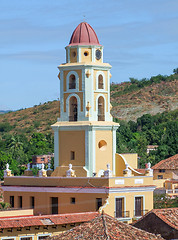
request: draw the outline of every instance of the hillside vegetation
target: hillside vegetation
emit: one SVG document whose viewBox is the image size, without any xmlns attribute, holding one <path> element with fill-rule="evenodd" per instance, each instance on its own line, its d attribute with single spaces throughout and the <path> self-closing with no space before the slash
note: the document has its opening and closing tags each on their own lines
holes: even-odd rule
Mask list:
<svg viewBox="0 0 178 240">
<path fill-rule="evenodd" d="M 178 152 L 178 141 L 177 137 L 178 129 L 177 91 L 178 82 L 178 71 L 174 75 L 168 76 L 159 75 L 148 79 L 143 79 L 139 81 L 133 78 L 128 82 L 120 84 L 111 84 L 111 100 L 113 107 L 112 112 L 115 121 L 121 123 L 117 135 L 117 152 L 122 153 L 131 152 L 129 153 L 138 152 L 140 159 L 139 166 L 144 168 L 144 164 L 149 161 L 154 164 L 161 160 L 171 156 Z M 15 175 L 19 175 L 23 173 L 26 164 L 32 160 L 32 155 L 39 154 L 46 154 L 54 151 L 54 140 L 51 125 L 56 122 L 59 115 L 59 101 L 53 101 L 29 108 L 3 114 L 0 115 L 0 178 L 3 179 L 3 171 L 7 162 L 10 164 L 10 168 Z M 152 151 L 150 155 L 146 155 L 146 145 L 159 145 L 157 151 Z"/>
<path fill-rule="evenodd" d="M 130 82 L 125 82 L 120 84 L 116 84 L 112 83 L 111 86 L 111 103 L 113 106 L 112 111 L 112 115 L 117 118 L 128 121 L 131 120 L 136 121 L 138 117 L 140 117 L 144 114 L 148 113 L 152 115 L 166 111 L 174 110 L 178 108 L 178 74 L 173 74 L 169 76 L 164 76 L 160 75 L 153 77 L 149 79 L 144 79 L 138 80 L 130 77 Z"/>
</svg>

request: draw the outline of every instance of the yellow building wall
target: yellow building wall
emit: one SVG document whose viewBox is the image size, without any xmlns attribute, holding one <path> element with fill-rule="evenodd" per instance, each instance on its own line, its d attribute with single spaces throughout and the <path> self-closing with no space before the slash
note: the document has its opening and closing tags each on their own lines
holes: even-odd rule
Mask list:
<svg viewBox="0 0 178 240">
<path fill-rule="evenodd" d="M 17 177 L 6 177 L 4 180 L 4 185 L 7 186 L 45 186 L 43 187 L 52 186 L 56 187 L 59 186 L 69 187 L 72 186 L 91 187 L 90 183 L 91 184 L 97 187 L 108 187 L 109 185 L 109 179 L 107 178 L 65 178 L 41 177 L 24 177 L 21 176 Z M 89 179 L 89 183 L 88 181 Z"/>
<path fill-rule="evenodd" d="M 52 173 L 51 176 L 53 177 L 57 177 L 61 176 L 62 177 L 66 177 L 66 171 L 69 170 L 69 166 L 61 166 L 57 167 Z M 72 170 L 74 171 L 74 175 L 77 177 L 87 177 L 87 173 L 86 169 L 82 166 L 72 166 Z"/>
<path fill-rule="evenodd" d="M 115 156 L 115 167 L 116 171 L 115 169 L 116 175 L 117 176 L 123 176 L 123 171 L 126 167 L 124 162 L 122 158 L 119 154 L 116 153 Z"/>
<path fill-rule="evenodd" d="M 159 188 L 164 187 L 165 179 L 154 179 L 153 182 L 154 186 L 155 184 L 157 188 Z"/>
<path fill-rule="evenodd" d="M 38 240 L 38 237 L 41 235 L 47 235 L 54 236 L 66 231 L 69 230 L 74 227 L 72 224 L 68 224 L 64 225 L 57 225 L 57 226 L 55 229 L 54 226 L 48 226 L 47 230 L 46 228 L 45 230 L 45 226 L 40 226 L 39 229 L 35 229 L 35 227 L 34 226 L 30 227 L 30 230 L 25 230 L 28 228 L 24 227 L 20 230 L 22 231 L 16 230 L 19 228 L 12 228 L 12 232 L 8 231 L 8 229 L 4 229 L 2 234 L 1 232 L 0 235 L 0 239 L 3 238 L 8 238 L 9 240 L 9 237 L 16 237 L 16 240 L 20 240 L 20 237 L 30 237 L 32 236 L 34 240 Z M 75 226 L 77 226 L 81 224 L 82 223 L 76 223 Z"/>
<path fill-rule="evenodd" d="M 85 131 L 59 131 L 59 166 L 67 166 L 71 163 L 75 166 L 85 166 Z M 74 151 L 75 153 L 75 160 L 71 160 L 71 151 Z"/>
<path fill-rule="evenodd" d="M 52 214 L 51 203 L 51 198 L 54 197 L 58 197 L 58 214 L 70 213 L 85 212 L 96 211 L 96 198 L 102 198 L 103 203 L 103 205 L 107 197 L 107 194 L 97 193 L 80 193 L 80 189 L 78 192 L 74 193 L 63 193 L 35 192 L 31 193 L 27 192 L 20 192 L 22 193 L 16 192 L 6 192 L 5 197 L 5 201 L 9 203 L 10 196 L 14 196 L 14 208 L 18 208 L 19 207 L 18 202 L 18 196 L 22 196 L 22 209 L 25 208 L 30 208 L 30 198 L 32 195 L 35 199 L 34 215 L 39 215 Z M 75 204 L 71 204 L 71 198 L 75 198 Z"/>
<path fill-rule="evenodd" d="M 139 186 L 154 185 L 154 182 L 152 177 L 150 176 L 134 176 L 130 177 L 110 178 L 109 181 L 109 186 L 112 187 L 116 187 L 120 186 L 118 187 L 133 186 L 131 187 Z M 122 184 L 117 184 L 117 180 L 122 180 L 125 182 Z M 141 180 L 142 182 L 142 183 L 140 182 Z"/>
<path fill-rule="evenodd" d="M 81 62 L 88 62 L 86 63 L 92 62 L 92 49 L 90 48 L 81 48 Z M 85 51 L 88 55 L 86 56 L 84 55 Z"/>
<path fill-rule="evenodd" d="M 129 211 L 130 215 L 129 213 L 131 219 L 127 222 L 129 223 L 133 222 L 135 220 L 134 217 L 134 207 L 135 197 L 139 197 L 137 196 L 143 197 L 143 210 L 149 210 L 153 209 L 153 192 L 149 191 L 151 192 L 134 192 L 116 193 L 110 194 L 109 200 L 109 204 L 103 209 L 105 213 L 109 214 L 110 216 L 115 217 L 115 211 L 116 206 L 115 199 L 120 197 L 124 197 L 125 199 L 125 210 L 123 211 Z"/>
<path fill-rule="evenodd" d="M 73 63 L 77 62 L 77 48 L 70 48 L 70 62 Z M 75 52 L 75 57 L 74 55 Z"/>
<path fill-rule="evenodd" d="M 138 154 L 136 153 L 125 153 L 121 155 L 124 156 L 124 157 L 129 165 L 133 168 L 136 169 L 138 168 L 138 158 L 137 160 Z"/>
<path fill-rule="evenodd" d="M 22 216 L 33 215 L 33 209 L 16 210 L 12 210 L 11 208 L 11 211 L 0 211 L 0 217 L 7 217 L 18 216 L 18 215 Z"/>
<path fill-rule="evenodd" d="M 102 169 L 105 170 L 108 168 L 106 166 L 109 162 L 111 170 L 112 168 L 112 154 L 113 144 L 112 140 L 113 136 L 112 135 L 112 131 L 99 131 L 99 130 L 95 132 L 96 145 L 95 152 L 96 165 L 96 169 L 95 169 L 98 174 L 98 171 Z M 107 144 L 106 148 L 105 148 L 101 150 L 99 147 L 99 142 L 102 140 L 104 140 Z"/>
<path fill-rule="evenodd" d="M 159 172 L 159 170 L 153 170 L 153 179 L 158 179 L 158 175 L 162 175 L 163 177 L 163 179 L 172 179 L 173 177 L 173 171 L 171 170 L 165 170 L 165 172 Z"/>
</svg>

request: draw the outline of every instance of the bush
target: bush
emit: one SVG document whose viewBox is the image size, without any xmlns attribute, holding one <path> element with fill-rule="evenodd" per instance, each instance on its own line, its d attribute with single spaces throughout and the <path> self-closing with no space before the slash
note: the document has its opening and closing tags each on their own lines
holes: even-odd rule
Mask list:
<svg viewBox="0 0 178 240">
<path fill-rule="evenodd" d="M 3 123 L 0 123 L 0 132 L 7 132 L 9 131 L 14 127 L 12 126 L 7 122 Z"/>
</svg>

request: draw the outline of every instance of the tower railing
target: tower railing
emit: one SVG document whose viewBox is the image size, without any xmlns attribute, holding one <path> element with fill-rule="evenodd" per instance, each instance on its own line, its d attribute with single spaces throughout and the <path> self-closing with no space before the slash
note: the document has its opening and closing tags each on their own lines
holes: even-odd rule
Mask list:
<svg viewBox="0 0 178 240">
<path fill-rule="evenodd" d="M 118 218 L 126 218 L 130 217 L 130 211 L 115 211 L 115 217 Z"/>
<path fill-rule="evenodd" d="M 98 83 L 98 89 L 103 89 L 104 85 L 103 83 Z"/>
<path fill-rule="evenodd" d="M 77 121 L 77 115 L 71 115 L 73 116 L 69 116 L 69 121 Z"/>
<path fill-rule="evenodd" d="M 105 121 L 105 115 L 103 114 L 98 114 L 98 121 Z"/>
<path fill-rule="evenodd" d="M 76 83 L 69 83 L 69 89 L 76 89 Z"/>
</svg>

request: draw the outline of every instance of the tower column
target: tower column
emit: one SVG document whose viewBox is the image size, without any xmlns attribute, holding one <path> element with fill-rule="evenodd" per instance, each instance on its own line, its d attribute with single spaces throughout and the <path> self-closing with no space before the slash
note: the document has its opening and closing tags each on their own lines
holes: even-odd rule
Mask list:
<svg viewBox="0 0 178 240">
<path fill-rule="evenodd" d="M 54 128 L 53 126 L 54 134 L 54 169 L 59 166 L 59 128 L 60 127 L 56 126 Z"/>
<path fill-rule="evenodd" d="M 95 174 L 95 130 L 91 127 L 89 127 L 88 134 L 88 150 L 89 166 L 89 176 L 92 177 L 93 175 L 94 172 Z"/>
</svg>

